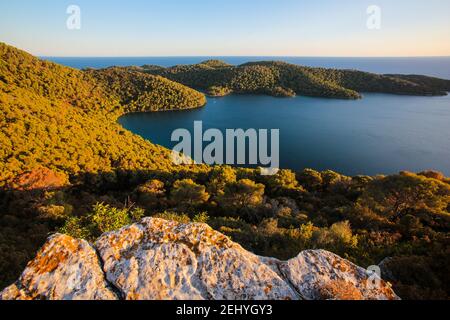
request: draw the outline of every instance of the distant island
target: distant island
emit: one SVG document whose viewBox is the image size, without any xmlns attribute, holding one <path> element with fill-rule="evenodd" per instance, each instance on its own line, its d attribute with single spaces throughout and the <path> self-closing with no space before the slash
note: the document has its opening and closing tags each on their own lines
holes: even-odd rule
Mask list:
<svg viewBox="0 0 450 320">
<path fill-rule="evenodd" d="M 158 101 L 160 95 L 154 93 L 152 97 L 148 96 L 147 91 L 155 87 L 156 83 L 163 83 L 168 79 L 194 89 L 199 90 L 212 97 L 221 97 L 231 94 L 261 94 L 279 97 L 293 97 L 297 95 L 341 99 L 357 99 L 362 98 L 362 93 L 385 93 L 403 95 L 430 96 L 445 96 L 450 89 L 450 80 L 418 75 L 383 75 L 353 70 L 344 70 L 306 67 L 276 61 L 256 62 L 247 63 L 237 66 L 233 66 L 219 60 L 208 60 L 198 64 L 190 65 L 181 65 L 167 68 L 151 65 L 123 67 L 112 67 L 96 70 L 90 69 L 84 70 L 102 83 L 106 83 L 106 88 L 113 91 L 124 99 L 125 104 L 133 104 L 132 111 L 135 107 L 143 111 L 159 111 L 153 107 L 148 107 Z M 184 104 L 171 109 L 185 109 Z M 155 76 L 165 78 L 155 81 Z M 196 105 L 193 101 L 185 101 L 189 104 Z M 204 105 L 207 101 L 203 101 L 199 104 Z"/>
<path fill-rule="evenodd" d="M 351 99 L 361 98 L 361 93 L 367 92 L 425 96 L 435 96 L 446 95 L 450 88 L 450 81 L 431 77 L 416 75 L 381 75 L 353 70 L 344 70 L 306 67 L 275 61 L 267 61 L 246 63 L 238 66 L 233 66 L 218 60 L 209 60 L 195 65 L 183 65 L 166 68 L 154 66 L 143 66 L 134 70 L 161 76 L 193 88 L 201 90 L 212 96 L 224 96 L 232 93 L 245 94 L 265 94 L 280 97 L 291 97 L 297 95 L 332 98 Z"/>
</svg>

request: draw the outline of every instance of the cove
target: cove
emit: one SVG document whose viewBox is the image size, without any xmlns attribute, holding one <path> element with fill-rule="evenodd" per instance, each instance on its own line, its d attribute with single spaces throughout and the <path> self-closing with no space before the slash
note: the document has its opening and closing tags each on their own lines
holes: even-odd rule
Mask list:
<svg viewBox="0 0 450 320">
<path fill-rule="evenodd" d="M 228 129 L 279 129 L 280 139 L 280 168 L 299 170 L 306 168 L 321 170 L 329 169 L 348 175 L 360 175 L 390 174 L 405 170 L 416 172 L 431 169 L 438 170 L 450 176 L 450 97 L 421 97 L 380 94 L 365 94 L 362 100 L 341 100 L 303 97 L 287 98 L 276 98 L 267 96 L 245 95 L 232 95 L 221 98 L 209 98 L 205 108 L 183 111 L 127 114 L 119 119 L 119 123 L 129 130 L 155 143 L 171 149 L 177 144 L 171 141 L 171 135 L 174 130 L 182 128 L 192 130 L 194 121 L 202 121 L 205 129 L 216 128 L 224 132 Z"/>
</svg>

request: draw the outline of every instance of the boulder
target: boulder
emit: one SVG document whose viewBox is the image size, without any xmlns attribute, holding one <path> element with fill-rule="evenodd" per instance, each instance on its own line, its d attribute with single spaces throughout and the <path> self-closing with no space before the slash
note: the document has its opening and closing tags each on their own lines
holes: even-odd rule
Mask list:
<svg viewBox="0 0 450 320">
<path fill-rule="evenodd" d="M 83 240 L 79 240 L 63 235 L 55 235 L 50 237 L 35 259 L 31 261 L 17 282 L 0 293 L 0 299 L 85 299 L 170 300 L 280 300 L 319 299 L 358 300 L 362 299 L 399 300 L 387 282 L 335 254 L 322 250 L 310 250 L 302 252 L 295 258 L 285 261 L 255 255 L 205 224 L 193 223 L 186 224 L 148 217 L 140 222 L 103 235 L 92 245 Z"/>
<path fill-rule="evenodd" d="M 4 290 L 0 294 L 0 300 L 112 300 L 116 300 L 118 297 L 105 281 L 101 265 L 95 249 L 88 242 L 63 235 L 57 234 L 50 237 L 34 259 L 28 263 L 26 268 L 17 282 Z"/>
</svg>

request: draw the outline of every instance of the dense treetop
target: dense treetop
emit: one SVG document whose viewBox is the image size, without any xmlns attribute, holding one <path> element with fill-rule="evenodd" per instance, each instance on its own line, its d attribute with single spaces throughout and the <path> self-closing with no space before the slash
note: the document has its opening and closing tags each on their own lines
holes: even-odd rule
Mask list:
<svg viewBox="0 0 450 320">
<path fill-rule="evenodd" d="M 206 99 L 204 95 L 185 86 L 174 82 L 159 76 L 155 76 L 140 72 L 136 69 L 112 67 L 101 70 L 90 70 L 86 72 L 104 86 L 105 91 L 119 98 L 121 104 L 124 108 L 126 112 L 149 111 L 163 111 L 195 108 L 206 104 Z"/>
</svg>

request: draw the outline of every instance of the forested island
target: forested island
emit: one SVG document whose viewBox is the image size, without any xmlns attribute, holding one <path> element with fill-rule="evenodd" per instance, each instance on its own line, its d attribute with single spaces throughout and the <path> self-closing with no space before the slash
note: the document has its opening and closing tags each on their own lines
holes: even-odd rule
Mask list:
<svg viewBox="0 0 450 320">
<path fill-rule="evenodd" d="M 441 95 L 448 91 L 449 81 L 419 76 L 383 76 L 360 72 L 301 67 L 277 62 L 251 63 L 235 67 L 214 60 L 196 65 L 165 68 L 150 66 L 81 71 L 40 60 L 22 51 L 5 44 L 0 45 L 0 289 L 12 283 L 50 233 L 58 232 L 89 240 L 148 216 L 186 222 L 191 221 L 207 223 L 251 251 L 261 255 L 287 259 L 305 249 L 318 248 L 330 250 L 362 266 L 379 264 L 386 279 L 392 283 L 396 292 L 404 299 L 448 299 L 450 292 L 448 280 L 450 213 L 450 179 L 435 171 L 415 173 L 405 172 L 388 176 L 345 176 L 332 171 L 319 172 L 311 169 L 295 172 L 282 169 L 276 176 L 261 176 L 258 170 L 223 166 L 189 165 L 177 166 L 172 163 L 169 151 L 125 130 L 117 122 L 118 117 L 128 112 L 187 109 L 205 106 L 206 97 L 194 88 L 219 96 L 234 93 L 259 93 L 279 96 L 304 95 L 354 99 L 360 97 L 360 92 L 383 92 L 420 95 Z"/>
<path fill-rule="evenodd" d="M 289 97 L 297 95 L 332 98 L 353 99 L 361 98 L 361 93 L 367 92 L 412 95 L 446 95 L 450 88 L 450 81 L 431 77 L 412 75 L 381 75 L 353 70 L 343 70 L 305 67 L 276 61 L 256 62 L 247 63 L 237 66 L 233 66 L 217 60 L 209 60 L 195 65 L 183 65 L 166 68 L 151 66 L 143 66 L 139 70 L 151 74 L 160 75 L 164 77 L 203 91 L 212 96 L 222 96 L 233 93 L 251 94 L 264 94 L 281 97 Z"/>
</svg>

